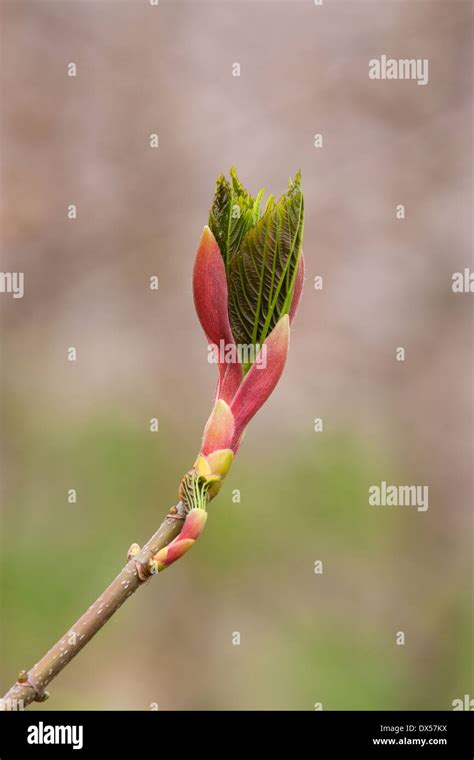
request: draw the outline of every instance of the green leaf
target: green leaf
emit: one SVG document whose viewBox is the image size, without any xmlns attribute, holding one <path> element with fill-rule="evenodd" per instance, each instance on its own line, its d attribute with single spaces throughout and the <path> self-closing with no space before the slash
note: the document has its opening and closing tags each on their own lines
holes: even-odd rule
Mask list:
<svg viewBox="0 0 474 760">
<path fill-rule="evenodd" d="M 217 179 L 215 195 L 209 215 L 209 226 L 215 237 L 223 257 L 226 267 L 226 272 L 229 273 L 231 262 L 234 256 L 240 249 L 244 236 L 256 223 L 260 216 L 260 207 L 263 191 L 262 189 L 254 200 L 247 192 L 239 181 L 235 170 L 232 166 L 231 173 L 231 183 L 222 175 Z"/>
<path fill-rule="evenodd" d="M 295 282 L 301 251 L 304 215 L 304 204 L 299 171 L 294 181 L 290 181 L 288 190 L 276 203 L 273 197 L 269 197 L 263 216 L 251 227 L 246 228 L 239 249 L 232 248 L 228 264 L 229 316 L 231 327 L 236 343 L 261 345 L 281 317 L 289 312 L 293 295 Z"/>
</svg>

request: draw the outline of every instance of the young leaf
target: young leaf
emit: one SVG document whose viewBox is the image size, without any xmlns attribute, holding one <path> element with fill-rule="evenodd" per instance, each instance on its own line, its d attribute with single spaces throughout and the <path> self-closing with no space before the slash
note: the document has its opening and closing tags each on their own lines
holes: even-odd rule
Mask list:
<svg viewBox="0 0 474 760">
<path fill-rule="evenodd" d="M 247 192 L 239 182 L 234 166 L 231 170 L 231 183 L 222 175 L 218 178 L 213 202 L 209 215 L 209 226 L 217 241 L 225 263 L 227 274 L 229 271 L 231 260 L 240 247 L 245 234 L 256 224 L 260 215 L 260 207 L 263 191 L 262 189 L 254 200 Z"/>
<path fill-rule="evenodd" d="M 257 223 L 245 233 L 240 249 L 234 252 L 230 260 L 228 278 L 229 300 L 229 315 L 232 332 L 236 343 L 261 345 L 282 316 L 289 313 L 292 300 L 301 252 L 304 212 L 300 172 L 290 181 L 288 191 L 276 202 L 270 197 L 263 215 Z"/>
</svg>

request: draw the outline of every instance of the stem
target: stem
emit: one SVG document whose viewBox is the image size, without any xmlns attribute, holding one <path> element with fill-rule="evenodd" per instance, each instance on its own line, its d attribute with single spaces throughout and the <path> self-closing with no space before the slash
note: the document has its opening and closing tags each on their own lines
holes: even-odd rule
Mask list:
<svg viewBox="0 0 474 760">
<path fill-rule="evenodd" d="M 179 502 L 164 519 L 160 527 L 137 555 L 130 560 L 107 588 L 89 608 L 52 648 L 26 673 L 22 671 L 18 681 L 14 684 L 0 701 L 0 710 L 21 710 L 33 702 L 46 700 L 45 688 L 68 664 L 83 648 L 135 591 L 149 579 L 145 575 L 139 576 L 137 569 L 137 564 L 145 566 L 153 555 L 170 543 L 179 533 L 182 527 L 186 511 L 184 503 Z"/>
</svg>

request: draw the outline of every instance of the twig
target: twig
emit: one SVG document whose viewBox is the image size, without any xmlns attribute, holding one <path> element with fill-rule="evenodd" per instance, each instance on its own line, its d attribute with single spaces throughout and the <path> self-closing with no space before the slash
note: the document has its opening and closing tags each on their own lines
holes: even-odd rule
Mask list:
<svg viewBox="0 0 474 760">
<path fill-rule="evenodd" d="M 0 710 L 21 710 L 35 701 L 44 701 L 48 696 L 45 688 L 68 664 L 84 647 L 134 592 L 148 580 L 150 576 L 146 569 L 149 560 L 161 549 L 169 544 L 179 533 L 183 525 L 186 509 L 184 503 L 180 502 L 177 506 L 172 508 L 157 531 L 149 540 L 140 552 L 130 560 L 107 588 L 89 608 L 51 649 L 28 671 L 22 671 L 17 682 L 13 685 L 0 701 Z"/>
</svg>

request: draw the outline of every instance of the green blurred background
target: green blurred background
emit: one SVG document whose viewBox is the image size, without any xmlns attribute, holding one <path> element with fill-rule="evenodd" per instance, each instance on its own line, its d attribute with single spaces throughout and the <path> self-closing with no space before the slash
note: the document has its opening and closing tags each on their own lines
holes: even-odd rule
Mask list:
<svg viewBox="0 0 474 760">
<path fill-rule="evenodd" d="M 332 2 L 316 8 L 312 2 L 160 2 L 158 9 L 141 2 L 3 2 L 3 270 L 25 272 L 25 298 L 1 297 L 3 486 L 1 609 L 1 686 L 6 690 L 21 668 L 29 668 L 90 604 L 123 565 L 129 543 L 148 539 L 175 498 L 180 477 L 193 461 L 212 400 L 215 376 L 192 305 L 191 276 L 194 252 L 207 215 L 217 174 L 235 164 L 244 185 L 278 194 L 301 166 L 306 200 L 305 252 L 308 276 L 286 371 L 277 390 L 252 424 L 199 543 L 187 557 L 135 595 L 51 686 L 52 699 L 31 709 L 310 709 L 445 709 L 472 690 L 472 413 L 472 341 L 470 296 L 451 292 L 451 274 L 470 264 L 471 4 L 460 2 Z M 383 54 L 430 59 L 430 85 L 368 80 L 368 59 Z M 429 485 L 429 511 L 368 506 L 368 488 L 381 482 Z M 75 202 L 79 218 L 68 222 L 66 210 Z M 395 206 L 406 204 L 406 220 L 396 220 Z M 159 149 L 149 148 L 149 134 L 159 133 Z M 405 363 L 394 359 L 397 346 L 406 347 Z M 79 67 L 76 79 L 66 76 L 71 60 Z M 77 362 L 66 361 L 69 346 L 77 348 Z M 148 431 L 151 417 L 159 418 L 159 433 Z M 314 148 L 314 133 L 322 133 L 324 148 Z M 148 289 L 152 275 L 159 276 L 159 291 Z M 241 63 L 241 78 L 232 77 L 232 63 Z M 396 632 L 405 631 L 405 646 L 396 646 Z M 70 488 L 77 489 L 77 504 L 67 503 Z M 323 432 L 314 432 L 314 418 L 323 418 Z M 323 276 L 323 290 L 312 287 L 317 275 Z"/>
</svg>

